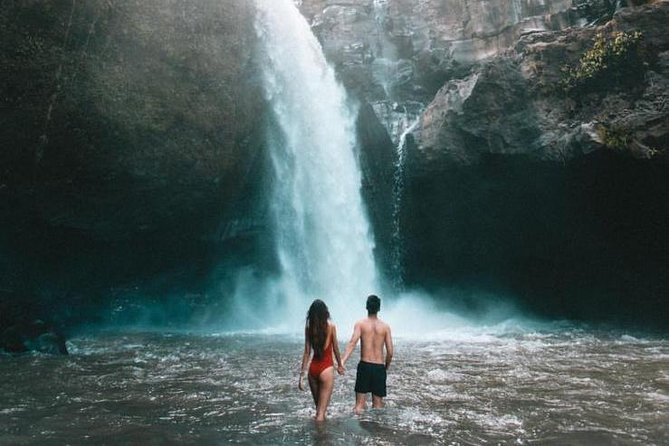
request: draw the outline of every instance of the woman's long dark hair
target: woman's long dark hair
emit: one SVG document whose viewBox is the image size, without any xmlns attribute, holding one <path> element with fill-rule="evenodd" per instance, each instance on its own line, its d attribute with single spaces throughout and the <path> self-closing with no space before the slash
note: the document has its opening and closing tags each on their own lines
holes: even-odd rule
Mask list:
<svg viewBox="0 0 669 446">
<path fill-rule="evenodd" d="M 306 319 L 307 331 L 308 339 L 314 351 L 314 358 L 321 358 L 323 355 L 327 336 L 328 320 L 330 316 L 327 305 L 321 299 L 315 299 L 309 308 Z"/>
</svg>

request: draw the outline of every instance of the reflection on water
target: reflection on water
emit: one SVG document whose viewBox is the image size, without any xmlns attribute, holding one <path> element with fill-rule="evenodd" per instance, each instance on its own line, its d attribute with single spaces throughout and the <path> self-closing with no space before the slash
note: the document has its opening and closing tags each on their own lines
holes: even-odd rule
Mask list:
<svg viewBox="0 0 669 446">
<path fill-rule="evenodd" d="M 291 444 L 413 444 L 547 444 L 628 445 L 669 444 L 669 341 L 655 338 L 637 338 L 617 333 L 569 329 L 534 331 L 476 330 L 441 333 L 432 340 L 396 339 L 396 358 L 389 374 L 387 408 L 356 417 L 351 414 L 355 363 L 349 363 L 346 376 L 338 378 L 326 424 L 316 424 L 309 418 L 314 415 L 310 394 L 296 390 L 301 344 L 297 337 L 241 334 L 214 335 L 142 333 L 106 333 L 70 341 L 71 357 L 28 356 L 0 358 L 0 444 Z"/>
</svg>

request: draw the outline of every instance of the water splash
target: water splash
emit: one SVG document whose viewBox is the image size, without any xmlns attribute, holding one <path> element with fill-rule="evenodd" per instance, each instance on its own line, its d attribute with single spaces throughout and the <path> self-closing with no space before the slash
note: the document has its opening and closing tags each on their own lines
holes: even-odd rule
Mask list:
<svg viewBox="0 0 669 446">
<path fill-rule="evenodd" d="M 378 290 L 377 272 L 373 256 L 373 239 L 361 196 L 361 175 L 356 154 L 355 111 L 348 103 L 345 91 L 336 80 L 334 71 L 324 57 L 321 46 L 292 0 L 256 0 L 257 12 L 256 30 L 261 43 L 263 87 L 276 124 L 268 131 L 268 143 L 271 160 L 271 207 L 280 271 L 279 280 L 265 290 L 274 295 L 271 307 L 280 320 L 297 322 L 303 319 L 308 303 L 315 297 L 324 298 L 335 319 L 348 313 L 369 294 Z"/>
</svg>

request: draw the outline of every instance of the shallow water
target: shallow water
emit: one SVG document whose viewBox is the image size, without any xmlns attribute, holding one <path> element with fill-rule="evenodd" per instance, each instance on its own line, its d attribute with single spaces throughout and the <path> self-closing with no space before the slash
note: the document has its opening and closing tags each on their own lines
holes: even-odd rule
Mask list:
<svg viewBox="0 0 669 446">
<path fill-rule="evenodd" d="M 476 329 L 436 334 L 431 341 L 396 338 L 396 358 L 389 372 L 387 407 L 358 416 L 351 415 L 355 361 L 350 361 L 346 375 L 337 379 L 327 423 L 317 424 L 310 419 L 315 413 L 309 393 L 295 389 L 302 343 L 298 337 L 285 335 L 110 332 L 70 340 L 71 357 L 30 356 L 0 357 L 0 445 L 111 444 L 375 444 L 546 444 L 629 445 L 669 444 L 669 340 L 636 337 L 614 332 L 567 329 L 537 331 Z"/>
</svg>

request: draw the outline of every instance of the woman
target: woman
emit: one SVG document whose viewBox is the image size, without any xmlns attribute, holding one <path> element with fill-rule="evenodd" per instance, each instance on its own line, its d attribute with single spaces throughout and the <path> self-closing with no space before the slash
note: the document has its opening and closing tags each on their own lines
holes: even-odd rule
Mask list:
<svg viewBox="0 0 669 446">
<path fill-rule="evenodd" d="M 316 407 L 316 421 L 324 421 L 326 412 L 332 393 L 334 384 L 334 365 L 332 356 L 334 351 L 338 366 L 337 371 L 341 375 L 345 372 L 341 360 L 336 334 L 336 326 L 329 319 L 330 315 L 326 305 L 321 299 L 316 299 L 311 305 L 307 314 L 305 330 L 305 343 L 298 388 L 303 391 L 303 379 L 309 359 L 313 349 L 313 357 L 308 370 L 308 381 Z"/>
</svg>

